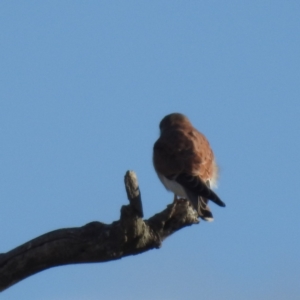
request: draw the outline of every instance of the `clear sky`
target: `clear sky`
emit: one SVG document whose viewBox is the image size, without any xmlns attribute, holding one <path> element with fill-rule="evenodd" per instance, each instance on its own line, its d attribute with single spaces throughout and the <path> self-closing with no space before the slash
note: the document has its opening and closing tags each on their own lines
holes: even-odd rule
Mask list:
<svg viewBox="0 0 300 300">
<path fill-rule="evenodd" d="M 1 299 L 59 300 L 100 299 L 166 299 L 249 300 L 300 299 L 300 195 L 299 190 L 300 168 L 300 98 L 300 1 L 256 1 L 0 1 L 0 8 L 0 217 L 1 239 L 0 252 L 5 252 L 44 233 L 60 228 L 81 226 L 92 221 L 111 222 L 118 219 L 121 206 L 128 203 L 122 179 L 127 169 L 135 170 L 138 175 L 146 218 L 164 209 L 174 198 L 159 182 L 152 166 L 152 146 L 158 136 L 158 123 L 164 115 L 173 112 L 185 113 L 197 128 L 207 136 L 214 150 L 220 169 L 218 194 L 227 205 L 225 209 L 211 205 L 216 220 L 212 223 L 201 223 L 176 233 L 164 242 L 161 249 L 113 262 L 59 267 L 44 271 L 21 282 L 1 294 Z"/>
</svg>

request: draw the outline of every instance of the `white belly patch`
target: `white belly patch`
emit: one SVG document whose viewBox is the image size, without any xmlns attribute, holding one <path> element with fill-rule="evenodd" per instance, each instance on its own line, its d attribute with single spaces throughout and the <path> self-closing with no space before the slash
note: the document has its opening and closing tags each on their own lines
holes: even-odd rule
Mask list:
<svg viewBox="0 0 300 300">
<path fill-rule="evenodd" d="M 167 179 L 166 177 L 160 174 L 158 174 L 159 178 L 167 190 L 171 191 L 178 196 L 182 197 L 187 199 L 187 196 L 184 189 L 180 184 L 175 181 Z"/>
</svg>

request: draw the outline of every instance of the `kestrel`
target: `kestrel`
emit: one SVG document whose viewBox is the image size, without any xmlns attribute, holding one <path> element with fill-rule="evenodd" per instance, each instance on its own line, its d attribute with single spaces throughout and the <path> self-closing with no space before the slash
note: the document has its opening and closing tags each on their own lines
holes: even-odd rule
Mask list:
<svg viewBox="0 0 300 300">
<path fill-rule="evenodd" d="M 194 128 L 187 117 L 179 113 L 175 113 L 165 116 L 160 123 L 160 138 L 155 142 L 153 152 L 153 164 L 159 178 L 167 190 L 174 192 L 174 199 L 181 197 L 189 200 L 200 217 L 207 221 L 213 221 L 213 216 L 207 204 L 209 199 L 220 206 L 225 207 L 225 205 L 215 193 L 210 189 L 216 184 L 218 172 L 213 152 L 206 137 Z"/>
</svg>

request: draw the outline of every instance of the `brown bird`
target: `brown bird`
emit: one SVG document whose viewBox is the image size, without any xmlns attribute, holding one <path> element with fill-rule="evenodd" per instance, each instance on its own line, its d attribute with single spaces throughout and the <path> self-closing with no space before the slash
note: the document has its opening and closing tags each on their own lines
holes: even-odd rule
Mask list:
<svg viewBox="0 0 300 300">
<path fill-rule="evenodd" d="M 166 188 L 174 193 L 174 199 L 181 197 L 190 200 L 194 208 L 202 219 L 209 221 L 213 221 L 213 216 L 207 204 L 209 199 L 220 206 L 226 207 L 225 205 L 216 194 L 211 189 L 216 183 L 218 175 L 218 171 L 213 152 L 210 147 L 209 143 L 205 136 L 194 128 L 187 117 L 179 113 L 173 113 L 164 117 L 160 123 L 160 138 L 155 142 L 153 152 L 153 164 L 159 178 Z"/>
</svg>

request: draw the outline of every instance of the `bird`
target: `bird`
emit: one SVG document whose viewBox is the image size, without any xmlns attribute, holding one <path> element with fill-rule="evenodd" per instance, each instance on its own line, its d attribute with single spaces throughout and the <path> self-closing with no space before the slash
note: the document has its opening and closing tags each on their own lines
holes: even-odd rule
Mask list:
<svg viewBox="0 0 300 300">
<path fill-rule="evenodd" d="M 210 200 L 220 206 L 225 208 L 225 204 L 212 189 L 216 184 L 218 176 L 218 169 L 214 155 L 209 143 L 205 136 L 194 127 L 186 116 L 180 113 L 172 113 L 165 116 L 161 121 L 159 125 L 160 131 L 160 135 L 153 147 L 153 162 L 154 168 L 160 180 L 166 189 L 174 193 L 174 202 L 178 197 L 189 200 L 198 214 L 198 217 L 206 221 L 213 221 L 213 215 L 207 203 Z"/>
</svg>

